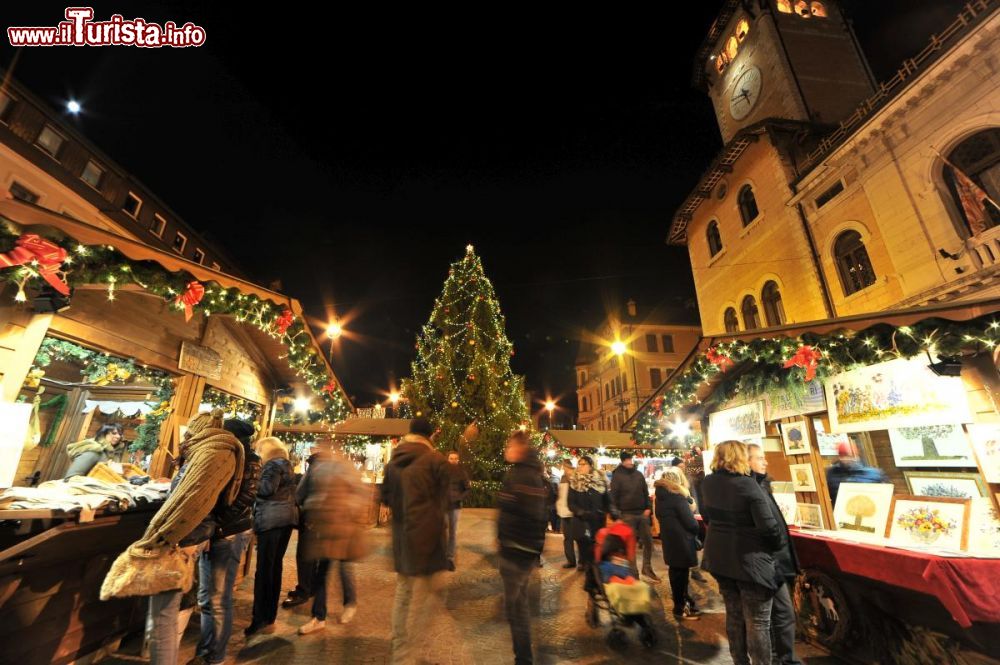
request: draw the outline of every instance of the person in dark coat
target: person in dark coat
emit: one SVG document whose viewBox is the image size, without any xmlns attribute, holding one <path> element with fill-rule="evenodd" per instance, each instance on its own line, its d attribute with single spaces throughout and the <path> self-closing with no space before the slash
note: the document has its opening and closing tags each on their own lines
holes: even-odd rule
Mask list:
<svg viewBox="0 0 1000 665">
<path fill-rule="evenodd" d="M 251 624 L 244 631 L 247 636 L 270 629 L 276 618 L 280 598 L 283 562 L 293 527 L 298 519 L 294 495 L 296 487 L 295 477 L 287 450 L 280 440 L 269 436 L 258 443 L 260 456 L 264 462 L 254 510 L 254 528 L 257 538 L 257 561 L 255 577 L 253 611 Z"/>
<path fill-rule="evenodd" d="M 548 512 L 548 499 L 549 491 L 542 466 L 532 448 L 528 435 L 522 431 L 515 431 L 508 440 L 505 451 L 505 460 L 512 465 L 505 478 L 498 499 L 498 529 L 500 574 L 503 581 L 505 614 L 510 626 L 516 665 L 531 665 L 533 661 L 530 633 L 530 616 L 528 600 L 528 586 L 531 574 L 538 566 L 539 558 L 544 547 Z"/>
<path fill-rule="evenodd" d="M 620 453 L 621 464 L 613 471 L 610 486 L 610 505 L 612 514 L 616 519 L 620 519 L 632 528 L 641 546 L 643 554 L 642 574 L 654 582 L 660 582 L 659 578 L 652 569 L 651 505 L 648 486 L 645 477 L 634 466 L 633 454 L 627 450 Z M 636 562 L 632 561 L 633 574 L 638 578 L 639 572 Z"/>
<path fill-rule="evenodd" d="M 568 505 L 573 517 L 571 526 L 574 539 L 578 547 L 580 555 L 578 570 L 588 569 L 588 583 L 590 573 L 589 568 L 594 560 L 594 545 L 597 532 L 604 527 L 610 508 L 610 499 L 604 474 L 594 469 L 592 459 L 588 456 L 582 456 L 578 461 L 576 470 L 569 479 Z"/>
<path fill-rule="evenodd" d="M 779 528 L 764 492 L 751 476 L 746 445 L 737 441 L 727 441 L 715 447 L 711 474 L 707 475 L 702 484 L 703 504 L 701 514 L 708 525 L 702 567 L 716 578 L 726 606 L 726 627 L 733 664 L 769 663 L 771 659 L 770 617 L 773 597 L 777 589 L 775 564 L 773 554 L 781 545 Z"/>
<path fill-rule="evenodd" d="M 306 603 L 315 594 L 314 580 L 317 574 L 319 562 L 309 560 L 306 554 L 306 544 L 308 540 L 307 527 L 305 508 L 303 504 L 305 500 L 304 485 L 306 477 L 313 464 L 317 461 L 318 448 L 313 448 L 306 460 L 306 471 L 298 479 L 296 494 L 296 503 L 299 509 L 299 520 L 297 525 L 298 535 L 296 547 L 296 575 L 297 579 L 295 588 L 289 591 L 286 598 L 280 605 L 284 608 L 289 608 Z"/>
<path fill-rule="evenodd" d="M 392 543 L 394 568 L 397 573 L 396 591 L 392 619 L 392 663 L 415 663 L 413 635 L 419 640 L 425 637 L 429 618 L 441 607 L 440 592 L 444 583 L 440 572 L 447 570 L 447 549 L 446 518 L 450 477 L 444 456 L 434 448 L 431 438 L 435 430 L 431 422 L 423 417 L 410 421 L 410 431 L 395 448 L 385 471 L 381 499 L 392 511 Z M 433 611 L 427 607 L 429 602 L 437 606 Z M 411 614 L 413 618 L 412 630 L 408 625 Z"/>
<path fill-rule="evenodd" d="M 692 499 L 680 470 L 676 468 L 667 468 L 660 479 L 655 482 L 656 516 L 659 522 L 664 561 L 670 570 L 668 574 L 673 600 L 673 612 L 676 620 L 688 620 L 697 619 L 699 614 L 688 592 L 689 570 L 698 565 L 697 548 L 697 538 L 699 526 L 694 516 Z"/>
<path fill-rule="evenodd" d="M 752 476 L 764 490 L 768 498 L 772 513 L 778 525 L 781 544 L 774 552 L 777 591 L 772 602 L 771 625 L 773 660 L 774 665 L 803 665 L 795 655 L 794 650 L 796 627 L 796 615 L 791 595 L 796 577 L 800 571 L 796 552 L 788 531 L 787 524 L 771 491 L 771 479 L 767 474 L 767 462 L 763 449 L 755 444 L 748 444 L 748 458 Z"/>
<path fill-rule="evenodd" d="M 458 451 L 450 451 L 447 456 L 450 481 L 449 487 L 448 525 L 449 529 L 447 557 L 449 570 L 455 571 L 455 557 L 457 545 L 457 528 L 463 501 L 468 495 L 471 488 L 471 482 L 467 471 L 461 465 Z"/>
</svg>

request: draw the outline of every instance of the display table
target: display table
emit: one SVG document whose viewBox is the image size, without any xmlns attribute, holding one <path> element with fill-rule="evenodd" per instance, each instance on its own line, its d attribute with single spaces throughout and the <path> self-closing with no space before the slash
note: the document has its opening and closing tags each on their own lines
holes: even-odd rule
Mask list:
<svg viewBox="0 0 1000 665">
<path fill-rule="evenodd" d="M 144 624 L 146 598 L 114 599 L 106 602 L 99 600 L 99 592 L 106 573 L 117 556 L 142 535 L 152 517 L 162 504 L 158 502 L 139 506 L 125 512 L 98 512 L 92 522 L 78 523 L 76 513 L 45 510 L 0 510 L 0 641 L 3 645 L 0 662 L 27 665 L 72 662 L 109 644 L 133 630 L 141 630 Z"/>
<path fill-rule="evenodd" d="M 790 532 L 804 573 L 796 595 L 801 625 L 808 634 L 832 649 L 847 647 L 857 631 L 864 632 L 867 639 L 877 641 L 881 634 L 888 640 L 906 641 L 903 626 L 927 629 L 946 635 L 975 651 L 995 657 L 1000 656 L 1000 559 L 951 557 L 833 538 L 822 533 L 794 529 Z"/>
</svg>

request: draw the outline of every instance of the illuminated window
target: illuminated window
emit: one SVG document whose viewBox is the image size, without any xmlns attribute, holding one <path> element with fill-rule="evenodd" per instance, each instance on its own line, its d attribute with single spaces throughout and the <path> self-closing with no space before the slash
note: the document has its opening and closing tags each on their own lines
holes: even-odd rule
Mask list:
<svg viewBox="0 0 1000 665">
<path fill-rule="evenodd" d="M 737 40 L 741 43 L 744 41 L 749 31 L 749 23 L 747 19 L 743 18 L 738 22 L 735 34 Z"/>
<path fill-rule="evenodd" d="M 837 239 L 834 246 L 835 259 L 845 295 L 850 295 L 866 288 L 875 283 L 876 277 L 861 235 L 855 231 L 845 231 Z"/>
<path fill-rule="evenodd" d="M 717 72 L 720 74 L 723 72 L 728 63 L 723 56 L 717 56 L 714 60 Z"/>
<path fill-rule="evenodd" d="M 827 17 L 827 13 L 823 3 L 814 1 L 811 4 L 811 14 L 816 17 L 820 17 L 823 18 Z"/>
<path fill-rule="evenodd" d="M 81 175 L 82 180 L 95 189 L 99 190 L 104 174 L 104 169 L 91 159 L 85 167 Z"/>
<path fill-rule="evenodd" d="M 739 332 L 739 323 L 736 311 L 734 308 L 730 307 L 725 310 L 724 317 L 724 324 L 726 332 L 730 333 Z"/>
<path fill-rule="evenodd" d="M 726 42 L 726 46 L 724 52 L 725 56 L 731 61 L 735 58 L 738 52 L 739 43 L 735 36 L 731 36 Z"/>
<path fill-rule="evenodd" d="M 768 281 L 764 286 L 762 290 L 761 299 L 764 310 L 765 319 L 768 326 L 778 326 L 783 325 L 786 321 L 782 303 L 781 294 L 775 281 Z"/>
<path fill-rule="evenodd" d="M 804 18 L 808 18 L 812 15 L 809 4 L 811 4 L 805 0 L 799 0 L 795 5 L 795 13 Z"/>
<path fill-rule="evenodd" d="M 747 330 L 755 330 L 761 328 L 758 306 L 752 295 L 748 295 L 743 299 L 741 308 L 743 317 L 744 327 Z"/>
<path fill-rule="evenodd" d="M 718 222 L 713 220 L 708 226 L 706 234 L 710 256 L 713 257 L 717 255 L 721 251 L 723 247 L 718 225 Z"/>
<path fill-rule="evenodd" d="M 746 185 L 740 189 L 738 196 L 738 205 L 744 227 L 747 226 L 759 216 L 759 211 L 751 185 Z"/>
<path fill-rule="evenodd" d="M 777 8 L 779 12 L 784 13 L 792 13 L 791 0 L 777 0 Z"/>
</svg>

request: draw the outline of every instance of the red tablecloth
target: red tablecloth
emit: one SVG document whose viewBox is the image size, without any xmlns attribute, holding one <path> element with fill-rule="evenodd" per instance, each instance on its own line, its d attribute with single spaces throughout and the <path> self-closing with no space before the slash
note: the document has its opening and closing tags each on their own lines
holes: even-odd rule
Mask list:
<svg viewBox="0 0 1000 665">
<path fill-rule="evenodd" d="M 791 531 L 802 568 L 816 568 L 830 572 L 841 572 L 871 579 L 936 597 L 961 627 L 968 628 L 973 622 L 1000 623 L 1000 559 L 948 558 L 925 553 L 838 540 L 799 530 Z"/>
</svg>

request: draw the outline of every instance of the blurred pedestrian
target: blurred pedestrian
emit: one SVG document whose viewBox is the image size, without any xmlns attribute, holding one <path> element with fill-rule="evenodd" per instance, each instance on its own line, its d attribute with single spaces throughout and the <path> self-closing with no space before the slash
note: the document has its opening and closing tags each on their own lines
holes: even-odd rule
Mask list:
<svg viewBox="0 0 1000 665">
<path fill-rule="evenodd" d="M 716 578 L 726 606 L 726 628 L 733 665 L 746 665 L 772 662 L 770 627 L 772 602 L 776 590 L 776 569 L 773 554 L 781 545 L 779 529 L 763 490 L 751 477 L 746 445 L 737 441 L 727 441 L 715 447 L 711 474 L 707 475 L 702 485 L 703 502 L 702 515 L 708 526 L 702 566 Z"/>
<path fill-rule="evenodd" d="M 275 621 L 280 598 L 284 556 L 290 539 L 292 529 L 298 519 L 294 496 L 296 485 L 288 450 L 280 440 L 269 436 L 258 443 L 259 453 L 264 463 L 258 489 L 254 512 L 254 529 L 257 539 L 257 553 L 252 620 L 244 632 L 247 637 L 261 631 L 270 632 Z"/>
<path fill-rule="evenodd" d="M 561 567 L 571 569 L 577 567 L 577 559 L 575 551 L 575 541 L 573 536 L 572 521 L 573 514 L 569 507 L 568 498 L 570 486 L 569 482 L 575 471 L 572 461 L 568 458 L 562 461 L 562 473 L 557 490 L 556 509 L 561 521 L 561 528 L 564 544 L 564 554 L 567 562 Z"/>
<path fill-rule="evenodd" d="M 835 505 L 839 490 L 841 482 L 862 483 L 884 483 L 888 482 L 885 475 L 881 470 L 863 464 L 857 455 L 851 443 L 842 441 L 838 446 L 838 461 L 827 467 L 826 474 L 828 490 L 833 504 Z"/>
<path fill-rule="evenodd" d="M 499 560 L 500 573 L 503 581 L 505 614 L 510 626 L 516 665 L 531 665 L 533 661 L 530 632 L 530 614 L 528 604 L 528 586 L 531 573 L 538 565 L 539 558 L 544 547 L 548 507 L 548 490 L 541 465 L 525 432 L 516 430 L 507 441 L 504 458 L 512 466 L 505 478 L 498 498 L 499 516 L 498 520 Z"/>
<path fill-rule="evenodd" d="M 659 578 L 652 569 L 652 542 L 650 518 L 652 513 L 649 488 L 643 475 L 635 468 L 633 454 L 629 451 L 625 450 L 620 453 L 620 465 L 613 471 L 610 488 L 611 513 L 615 519 L 620 519 L 632 528 L 641 546 L 643 558 L 642 574 L 654 582 L 660 582 Z M 639 577 L 637 562 L 632 561 L 633 575 Z"/>
<path fill-rule="evenodd" d="M 450 451 L 448 455 L 449 487 L 448 526 L 449 532 L 447 553 L 448 569 L 453 572 L 456 568 L 455 562 L 457 543 L 457 529 L 463 500 L 468 496 L 471 488 L 471 483 L 468 473 L 460 463 L 460 457 L 458 451 Z"/>
<path fill-rule="evenodd" d="M 312 581 L 314 596 L 310 621 L 298 629 L 299 634 L 305 635 L 325 628 L 327 615 L 327 575 L 332 566 L 339 565 L 343 609 L 339 619 L 340 624 L 350 623 L 356 612 L 357 604 L 356 586 L 352 570 L 353 563 L 367 554 L 366 534 L 364 530 L 368 495 L 355 468 L 340 456 L 322 449 L 316 452 L 308 470 L 299 486 L 297 495 L 305 510 L 307 525 L 305 532 L 306 546 L 305 556 L 308 561 L 316 564 L 316 574 Z"/>
<path fill-rule="evenodd" d="M 686 479 L 677 467 L 667 467 L 655 485 L 655 496 L 656 514 L 660 527 L 660 535 L 664 561 L 669 568 L 668 574 L 673 600 L 673 614 L 678 621 L 697 619 L 699 614 L 693 600 L 688 592 L 689 570 L 698 564 L 697 556 L 699 527 L 694 517 L 694 502 L 686 485 Z"/>
<path fill-rule="evenodd" d="M 381 499 L 391 510 L 393 559 L 397 577 L 392 620 L 392 663 L 416 663 L 414 640 L 426 638 L 426 629 L 433 613 L 427 606 L 429 602 L 435 605 L 435 611 L 442 607 L 439 596 L 443 585 L 442 572 L 448 568 L 446 527 L 450 477 L 445 458 L 435 449 L 431 441 L 435 429 L 427 418 L 416 418 L 410 422 L 409 432 L 396 447 L 386 468 Z"/>
</svg>

